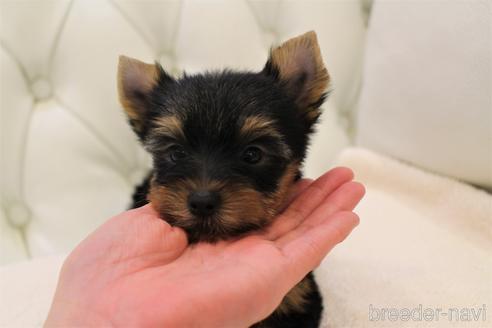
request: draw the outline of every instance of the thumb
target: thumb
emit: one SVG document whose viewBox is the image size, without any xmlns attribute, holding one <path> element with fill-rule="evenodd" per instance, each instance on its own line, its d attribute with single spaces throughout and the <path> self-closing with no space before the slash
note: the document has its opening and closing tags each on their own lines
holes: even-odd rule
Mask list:
<svg viewBox="0 0 492 328">
<path fill-rule="evenodd" d="M 170 261 L 175 259 L 181 255 L 188 245 L 188 242 L 186 234 L 184 230 L 180 228 L 172 226 L 164 220 L 166 219 L 160 217 L 151 204 L 146 205 L 130 211 L 132 216 L 136 219 L 134 227 L 134 233 L 142 238 L 147 240 L 141 240 L 142 251 L 146 250 L 146 246 L 150 247 L 148 251 L 159 253 Z"/>
<path fill-rule="evenodd" d="M 182 254 L 188 245 L 186 234 L 182 229 L 169 225 L 165 220 L 160 217 L 150 203 L 139 208 L 129 210 L 114 217 L 109 220 L 95 231 L 92 235 L 99 239 L 103 239 L 111 252 L 116 254 L 121 261 L 130 258 L 150 258 L 164 262 L 174 260 Z"/>
</svg>

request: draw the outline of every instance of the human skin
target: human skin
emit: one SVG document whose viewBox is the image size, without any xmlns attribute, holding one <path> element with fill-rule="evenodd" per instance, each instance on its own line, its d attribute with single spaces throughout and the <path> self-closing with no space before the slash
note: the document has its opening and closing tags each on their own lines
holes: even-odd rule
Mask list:
<svg viewBox="0 0 492 328">
<path fill-rule="evenodd" d="M 169 226 L 149 205 L 122 213 L 110 219 L 79 244 L 66 259 L 62 267 L 57 288 L 45 327 L 76 326 L 188 327 L 247 327 L 267 317 L 280 303 L 285 294 L 309 272 L 317 267 L 331 249 L 346 238 L 360 220 L 352 211 L 364 194 L 364 186 L 352 181 L 353 173 L 347 168 L 335 168 L 314 181 L 302 179 L 292 188 L 288 206 L 265 231 L 254 233 L 238 239 L 211 244 L 203 243 L 189 245 L 184 230 Z"/>
</svg>

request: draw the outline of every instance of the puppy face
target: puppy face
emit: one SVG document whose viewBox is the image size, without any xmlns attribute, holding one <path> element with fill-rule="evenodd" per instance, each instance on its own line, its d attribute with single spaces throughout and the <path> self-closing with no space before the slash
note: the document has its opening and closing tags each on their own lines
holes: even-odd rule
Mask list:
<svg viewBox="0 0 492 328">
<path fill-rule="evenodd" d="M 259 73 L 223 71 L 183 77 L 177 80 L 172 78 L 158 65 L 147 64 L 125 57 L 120 58 L 118 80 L 120 98 L 133 129 L 153 158 L 154 168 L 149 197 L 150 202 L 166 221 L 185 230 L 191 242 L 204 241 L 216 241 L 261 228 L 268 224 L 284 203 L 288 188 L 295 180 L 306 151 L 309 135 L 320 114 L 319 107 L 323 102 L 329 78 L 323 64 L 314 32 L 308 32 L 272 50 L 264 69 Z"/>
</svg>

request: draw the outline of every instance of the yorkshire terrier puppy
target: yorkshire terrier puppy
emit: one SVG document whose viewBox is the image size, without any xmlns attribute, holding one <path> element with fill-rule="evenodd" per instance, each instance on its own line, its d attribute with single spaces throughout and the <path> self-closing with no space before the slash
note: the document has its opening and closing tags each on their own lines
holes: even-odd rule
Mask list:
<svg viewBox="0 0 492 328">
<path fill-rule="evenodd" d="M 291 39 L 272 50 L 264 68 L 259 72 L 236 72 L 228 70 L 173 78 L 158 64 L 147 64 L 121 55 L 118 70 L 118 87 L 120 99 L 133 129 L 153 159 L 153 169 L 148 178 L 138 187 L 134 196 L 134 207 L 143 205 L 149 201 L 159 214 L 169 223 L 185 230 L 190 243 L 213 242 L 238 236 L 266 227 L 280 211 L 285 203 L 288 189 L 300 176 L 300 167 L 305 157 L 310 135 L 320 115 L 320 107 L 325 100 L 329 77 L 323 63 L 315 32 L 310 32 Z M 274 313 L 253 327 L 318 327 L 322 309 L 321 295 L 311 273 L 288 293 Z"/>
</svg>

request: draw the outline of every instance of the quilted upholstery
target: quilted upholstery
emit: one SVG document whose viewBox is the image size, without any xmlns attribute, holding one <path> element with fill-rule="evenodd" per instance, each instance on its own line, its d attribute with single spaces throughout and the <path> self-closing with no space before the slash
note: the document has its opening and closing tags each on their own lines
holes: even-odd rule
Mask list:
<svg viewBox="0 0 492 328">
<path fill-rule="evenodd" d="M 1 20 L 1 84 L 0 88 L 1 142 L 0 264 L 33 257 L 68 251 L 82 238 L 103 221 L 126 207 L 134 185 L 141 179 L 150 163 L 127 125 L 117 100 L 115 86 L 116 62 L 120 53 L 147 61 L 158 60 L 166 69 L 174 74 L 226 67 L 259 70 L 264 63 L 270 46 L 297 34 L 313 29 L 317 31 L 325 61 L 334 81 L 334 92 L 326 107 L 325 118 L 313 146 L 313 154 L 307 163 L 308 174 L 315 175 L 328 168 L 336 151 L 349 142 L 336 114 L 351 111 L 357 100 L 360 66 L 365 28 L 360 2 L 352 1 L 190 1 L 55 0 L 51 1 L 1 1 Z"/>
</svg>

